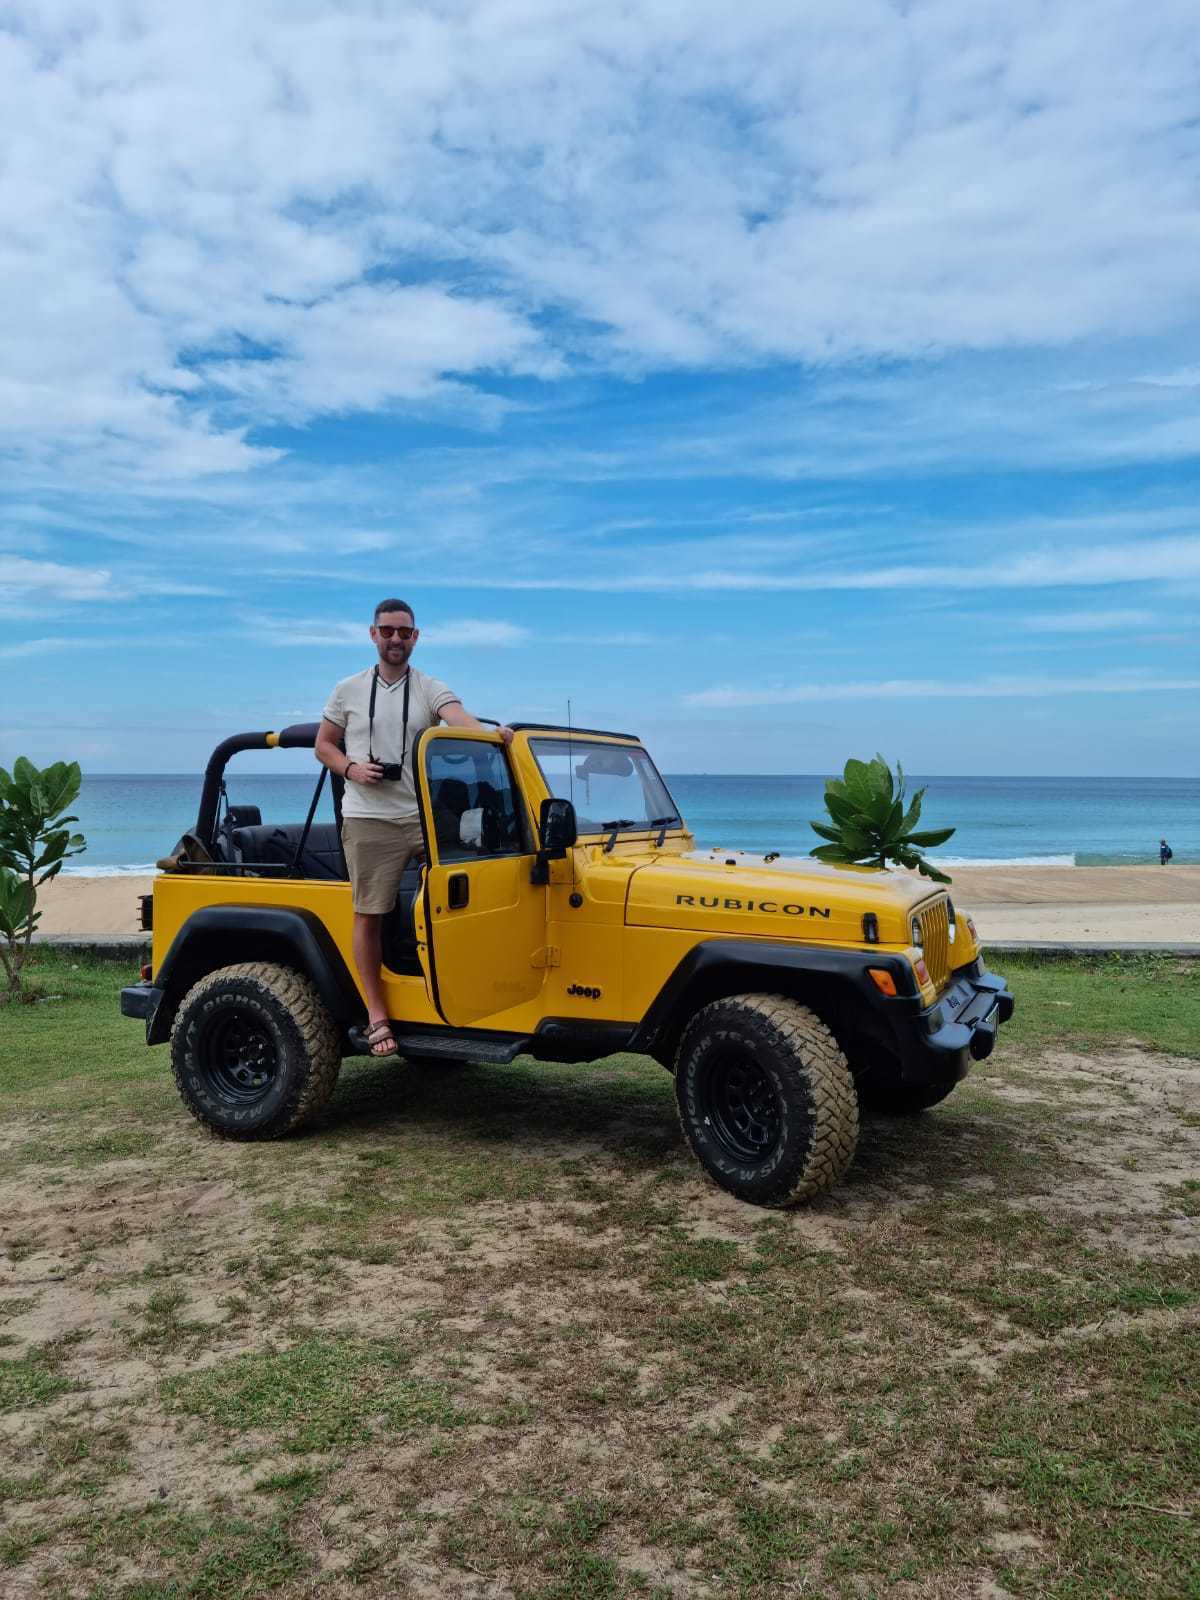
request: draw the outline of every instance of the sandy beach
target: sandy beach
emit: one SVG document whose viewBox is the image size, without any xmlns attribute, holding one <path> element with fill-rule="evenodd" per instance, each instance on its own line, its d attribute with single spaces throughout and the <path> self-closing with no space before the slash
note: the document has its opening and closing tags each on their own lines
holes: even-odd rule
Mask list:
<svg viewBox="0 0 1200 1600">
<path fill-rule="evenodd" d="M 988 867 L 956 869 L 952 891 L 956 905 L 970 911 L 984 940 L 1044 940 L 1102 944 L 1132 942 L 1200 943 L 1200 866 L 1136 867 Z M 138 897 L 152 889 L 152 876 L 61 876 L 42 891 L 40 932 L 47 935 L 87 936 L 132 934 L 138 931 Z"/>
</svg>

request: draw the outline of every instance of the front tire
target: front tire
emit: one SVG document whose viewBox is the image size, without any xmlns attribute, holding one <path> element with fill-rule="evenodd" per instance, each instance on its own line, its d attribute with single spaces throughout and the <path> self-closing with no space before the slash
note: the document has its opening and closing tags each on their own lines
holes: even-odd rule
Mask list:
<svg viewBox="0 0 1200 1600">
<path fill-rule="evenodd" d="M 216 970 L 198 981 L 185 995 L 173 1024 L 171 1040 L 172 1069 L 182 1100 L 194 1117 L 218 1136 L 238 1140 L 267 1140 L 286 1134 L 317 1113 L 332 1095 L 340 1067 L 340 1036 L 312 981 L 290 968 L 268 963 L 243 963 Z"/>
<path fill-rule="evenodd" d="M 752 993 L 716 1001 L 697 1012 L 683 1033 L 676 1060 L 676 1094 L 683 1131 L 697 1159 L 714 1182 L 739 1198 L 768 1207 L 787 1207 L 826 1191 L 840 1180 L 853 1158 L 858 1134 L 858 1107 L 851 1073 L 831 1032 L 811 1010 L 786 997 Z"/>
</svg>

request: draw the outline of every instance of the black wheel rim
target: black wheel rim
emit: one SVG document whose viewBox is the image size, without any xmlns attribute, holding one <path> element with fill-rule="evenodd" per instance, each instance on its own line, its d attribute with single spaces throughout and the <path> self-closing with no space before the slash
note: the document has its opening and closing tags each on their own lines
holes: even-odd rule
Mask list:
<svg viewBox="0 0 1200 1600">
<path fill-rule="evenodd" d="M 780 1100 L 774 1085 L 752 1054 L 747 1051 L 726 1049 L 715 1053 L 707 1063 L 701 1079 L 702 1110 L 710 1131 L 726 1152 L 738 1161 L 748 1164 L 763 1161 L 773 1154 L 781 1137 L 782 1121 Z"/>
<path fill-rule="evenodd" d="M 229 1103 L 245 1106 L 261 1101 L 274 1086 L 279 1070 L 278 1050 L 272 1032 L 257 1015 L 235 1010 L 215 1019 L 205 1031 L 200 1048 L 201 1064 L 214 1091 Z"/>
</svg>

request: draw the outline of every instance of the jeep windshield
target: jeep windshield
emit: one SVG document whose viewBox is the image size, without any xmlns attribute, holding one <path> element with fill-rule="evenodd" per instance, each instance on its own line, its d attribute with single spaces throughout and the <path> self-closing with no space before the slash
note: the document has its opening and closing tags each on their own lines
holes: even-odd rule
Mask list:
<svg viewBox="0 0 1200 1600">
<path fill-rule="evenodd" d="M 681 820 L 665 784 L 647 753 L 641 748 L 562 738 L 536 738 L 529 744 L 551 795 L 574 803 L 579 833 L 642 832 L 681 826 Z"/>
</svg>

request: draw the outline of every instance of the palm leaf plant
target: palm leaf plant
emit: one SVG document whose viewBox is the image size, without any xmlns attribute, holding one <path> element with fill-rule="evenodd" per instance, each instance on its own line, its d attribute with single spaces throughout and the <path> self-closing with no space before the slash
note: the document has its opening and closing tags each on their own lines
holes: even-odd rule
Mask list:
<svg viewBox="0 0 1200 1600">
<path fill-rule="evenodd" d="M 872 761 L 847 760 L 842 778 L 826 780 L 825 801 L 830 821 L 810 823 L 815 832 L 829 843 L 813 848 L 812 856 L 832 863 L 873 865 L 882 868 L 893 862 L 944 884 L 951 878 L 928 862 L 921 851 L 943 844 L 956 830 L 952 828 L 915 831 L 926 789 L 917 790 L 906 806 L 905 781 L 902 767 L 897 762 L 895 778 L 886 760 L 879 754 Z"/>
<path fill-rule="evenodd" d="M 23 969 L 40 915 L 35 906 L 39 887 L 57 875 L 66 859 L 86 848 L 83 836 L 69 829 L 77 817 L 65 814 L 80 792 L 82 771 L 77 763 L 57 762 L 41 770 L 24 757 L 17 757 L 11 774 L 0 766 L 0 960 L 8 979 L 7 991 L 0 994 L 0 1004 L 21 994 Z"/>
</svg>

